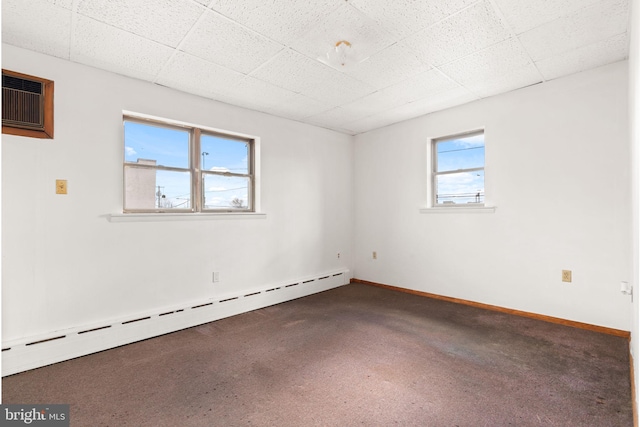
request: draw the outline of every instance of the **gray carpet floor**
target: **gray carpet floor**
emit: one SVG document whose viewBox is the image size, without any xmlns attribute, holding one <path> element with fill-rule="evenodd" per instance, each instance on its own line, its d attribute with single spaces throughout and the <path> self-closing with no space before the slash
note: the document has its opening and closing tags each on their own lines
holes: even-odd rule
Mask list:
<svg viewBox="0 0 640 427">
<path fill-rule="evenodd" d="M 71 426 L 540 426 L 632 426 L 628 340 L 618 337 L 411 295 L 361 284 L 351 284 L 333 290 L 133 344 L 3 378 L 3 403 L 67 403 L 71 405 Z"/>
</svg>

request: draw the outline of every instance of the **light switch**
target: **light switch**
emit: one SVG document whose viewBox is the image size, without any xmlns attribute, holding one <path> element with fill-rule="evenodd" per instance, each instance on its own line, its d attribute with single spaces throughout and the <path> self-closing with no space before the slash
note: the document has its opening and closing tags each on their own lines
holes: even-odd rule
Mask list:
<svg viewBox="0 0 640 427">
<path fill-rule="evenodd" d="M 67 194 L 67 180 L 56 180 L 56 194 Z"/>
</svg>

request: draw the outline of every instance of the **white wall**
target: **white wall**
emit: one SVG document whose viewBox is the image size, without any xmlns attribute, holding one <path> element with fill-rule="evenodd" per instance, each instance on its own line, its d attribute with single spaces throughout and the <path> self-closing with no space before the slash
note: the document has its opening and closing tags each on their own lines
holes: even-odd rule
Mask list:
<svg viewBox="0 0 640 427">
<path fill-rule="evenodd" d="M 55 80 L 55 140 L 43 140 L 2 135 L 2 222 L 3 228 L 2 341 L 27 337 L 180 304 L 346 268 L 351 265 L 352 225 L 352 137 L 335 132 L 226 105 L 151 84 L 49 57 L 3 44 L 2 58 L 3 68 Z M 122 211 L 122 110 L 128 110 L 261 137 L 261 199 L 266 218 L 151 222 L 110 222 L 107 216 Z M 55 179 L 68 179 L 68 196 L 55 195 Z M 212 284 L 212 271 L 220 271 L 220 283 Z"/>
<path fill-rule="evenodd" d="M 632 3 L 630 25 L 631 30 L 629 60 L 629 115 L 632 171 L 631 177 L 632 193 L 632 261 L 633 275 L 632 280 L 634 295 L 633 313 L 631 327 L 631 353 L 633 357 L 636 391 L 635 395 L 637 408 L 640 391 L 640 341 L 638 335 L 640 328 L 639 312 L 640 302 L 639 294 L 640 288 L 640 120 L 638 116 L 640 108 L 640 9 L 637 3 Z"/>
<path fill-rule="evenodd" d="M 355 140 L 355 177 L 356 195 L 355 260 L 354 277 L 361 279 L 624 330 L 630 330 L 631 308 L 630 297 L 620 294 L 620 281 L 631 281 L 630 244 L 630 173 L 627 119 L 627 61 L 619 63 L 439 112 L 357 136 Z M 426 206 L 427 163 L 426 158 L 428 138 L 486 127 L 486 200 L 498 208 L 493 214 L 438 213 L 430 214 L 419 213 L 419 208 Z M 573 270 L 573 284 L 561 283 L 562 269 Z M 377 251 L 377 260 L 372 259 L 372 251 Z"/>
<path fill-rule="evenodd" d="M 327 130 L 234 107 L 3 44 L 3 67 L 55 80 L 56 87 L 56 124 L 54 141 L 2 136 L 2 341 L 38 335 L 224 294 L 354 266 L 357 278 L 620 329 L 633 331 L 637 348 L 637 322 L 631 327 L 632 305 L 619 291 L 620 280 L 632 281 L 630 155 L 627 108 L 627 62 L 623 62 L 404 122 L 353 138 Z M 260 136 L 262 143 L 262 208 L 266 219 L 112 223 L 106 217 L 122 210 L 122 109 Z M 426 204 L 426 151 L 428 138 L 479 128 L 486 127 L 487 151 L 487 201 L 498 206 L 494 214 L 421 214 L 418 210 Z M 55 179 L 68 179 L 69 195 L 55 195 Z M 561 269 L 573 269 L 574 283 L 564 285 L 560 280 Z M 211 272 L 220 271 L 221 283 L 211 284 Z M 375 249 L 379 259 L 370 259 Z"/>
</svg>

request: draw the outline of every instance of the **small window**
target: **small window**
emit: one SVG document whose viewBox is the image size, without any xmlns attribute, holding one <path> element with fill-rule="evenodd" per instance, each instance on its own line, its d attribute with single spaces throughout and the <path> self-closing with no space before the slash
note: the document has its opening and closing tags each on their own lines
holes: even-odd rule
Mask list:
<svg viewBox="0 0 640 427">
<path fill-rule="evenodd" d="M 254 140 L 190 126 L 184 126 L 125 116 L 124 121 L 124 212 L 254 212 Z"/>
<path fill-rule="evenodd" d="M 434 207 L 448 206 L 483 206 L 485 198 L 484 184 L 485 150 L 484 131 L 472 132 L 439 138 L 432 140 L 432 161 L 433 165 L 432 174 L 432 192 L 433 198 L 432 202 Z"/>
</svg>

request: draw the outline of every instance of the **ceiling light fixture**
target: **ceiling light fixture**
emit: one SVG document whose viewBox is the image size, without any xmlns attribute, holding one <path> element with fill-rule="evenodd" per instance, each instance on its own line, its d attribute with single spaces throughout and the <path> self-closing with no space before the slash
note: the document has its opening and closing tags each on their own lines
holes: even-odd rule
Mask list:
<svg viewBox="0 0 640 427">
<path fill-rule="evenodd" d="M 369 57 L 359 57 L 356 50 L 355 50 L 350 42 L 346 40 L 341 40 L 336 42 L 334 47 L 324 56 L 318 58 L 318 60 L 338 70 L 343 70 L 349 67 L 362 62 Z"/>
</svg>

